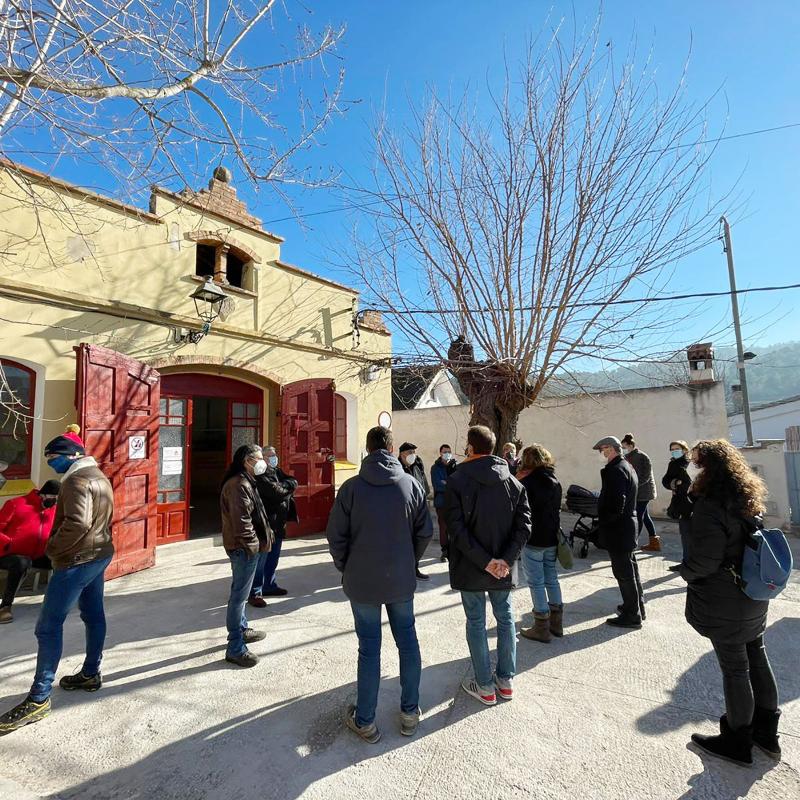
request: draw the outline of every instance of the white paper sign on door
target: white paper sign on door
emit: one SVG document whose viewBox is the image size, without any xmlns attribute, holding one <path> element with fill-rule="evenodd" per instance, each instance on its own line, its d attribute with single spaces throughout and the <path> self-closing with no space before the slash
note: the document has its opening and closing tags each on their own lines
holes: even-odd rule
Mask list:
<svg viewBox="0 0 800 800">
<path fill-rule="evenodd" d="M 164 447 L 162 450 L 162 459 L 164 462 L 169 461 L 183 461 L 183 447 Z"/>
<path fill-rule="evenodd" d="M 165 461 L 162 462 L 162 467 L 161 471 L 162 475 L 180 475 L 183 471 L 183 461 Z"/>
<path fill-rule="evenodd" d="M 133 436 L 129 436 L 129 460 L 140 460 L 146 458 L 146 437 L 141 435 L 135 435 Z"/>
</svg>

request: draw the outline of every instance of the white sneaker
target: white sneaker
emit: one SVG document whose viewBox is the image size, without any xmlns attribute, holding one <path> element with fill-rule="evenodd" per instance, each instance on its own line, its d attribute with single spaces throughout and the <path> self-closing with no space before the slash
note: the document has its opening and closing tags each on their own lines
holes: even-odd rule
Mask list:
<svg viewBox="0 0 800 800">
<path fill-rule="evenodd" d="M 505 700 L 513 700 L 513 687 L 511 679 L 505 679 L 498 677 L 495 673 L 494 678 L 494 682 L 498 697 Z"/>
<path fill-rule="evenodd" d="M 485 689 L 479 686 L 474 678 L 465 678 L 461 684 L 462 689 L 468 694 L 472 696 L 484 705 L 493 706 L 497 703 L 496 695 L 494 687 Z"/>
</svg>

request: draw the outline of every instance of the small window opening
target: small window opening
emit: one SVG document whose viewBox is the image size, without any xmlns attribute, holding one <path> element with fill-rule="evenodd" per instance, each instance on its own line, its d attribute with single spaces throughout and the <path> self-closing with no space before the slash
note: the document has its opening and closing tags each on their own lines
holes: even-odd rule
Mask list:
<svg viewBox="0 0 800 800">
<path fill-rule="evenodd" d="M 195 275 L 203 277 L 213 276 L 215 271 L 216 248 L 214 246 L 205 244 L 197 244 L 196 249 L 196 268 Z"/>
<path fill-rule="evenodd" d="M 244 288 L 243 283 L 245 271 L 245 262 L 231 251 L 227 255 L 227 262 L 226 275 L 228 283 L 232 286 L 239 288 Z"/>
</svg>

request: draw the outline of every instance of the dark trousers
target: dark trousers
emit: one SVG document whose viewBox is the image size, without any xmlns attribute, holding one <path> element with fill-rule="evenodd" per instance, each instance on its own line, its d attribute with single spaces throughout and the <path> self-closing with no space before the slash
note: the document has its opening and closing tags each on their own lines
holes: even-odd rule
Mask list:
<svg viewBox="0 0 800 800">
<path fill-rule="evenodd" d="M 730 728 L 737 729 L 751 724 L 755 707 L 776 711 L 778 704 L 778 694 L 776 681 L 769 662 L 762 636 L 746 644 L 734 644 L 711 641 L 722 672 L 727 717 Z"/>
<path fill-rule="evenodd" d="M 687 559 L 688 551 L 688 545 L 691 532 L 691 519 L 682 518 L 678 520 L 682 549 L 682 559 L 685 563 Z"/>
<path fill-rule="evenodd" d="M 7 571 L 7 580 L 0 607 L 10 607 L 13 603 L 16 593 L 28 570 L 32 567 L 47 569 L 51 569 L 51 563 L 47 557 L 32 559 L 28 556 L 18 555 L 7 555 L 0 558 L 0 568 Z"/>
<path fill-rule="evenodd" d="M 612 572 L 619 585 L 623 603 L 623 616 L 630 617 L 638 617 L 643 603 L 643 592 L 635 553 L 626 551 L 610 551 L 610 556 Z"/>
<path fill-rule="evenodd" d="M 442 553 L 446 555 L 448 551 L 447 527 L 444 508 L 436 508 L 436 512 L 439 531 L 439 541 Z"/>
</svg>

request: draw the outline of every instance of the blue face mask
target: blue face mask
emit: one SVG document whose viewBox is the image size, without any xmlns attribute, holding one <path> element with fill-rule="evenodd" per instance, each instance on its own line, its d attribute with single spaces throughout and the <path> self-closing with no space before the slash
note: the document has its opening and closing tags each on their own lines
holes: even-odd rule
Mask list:
<svg viewBox="0 0 800 800">
<path fill-rule="evenodd" d="M 270 456 L 267 460 L 268 465 L 272 468 L 277 468 L 279 461 L 278 457 L 276 456 Z"/>
<path fill-rule="evenodd" d="M 685 454 L 683 450 L 679 449 L 677 450 L 671 450 L 671 456 L 673 459 L 677 459 L 682 458 Z"/>
<path fill-rule="evenodd" d="M 74 460 L 65 455 L 54 455 L 47 459 L 48 464 L 57 474 L 65 474 L 74 462 Z"/>
</svg>

